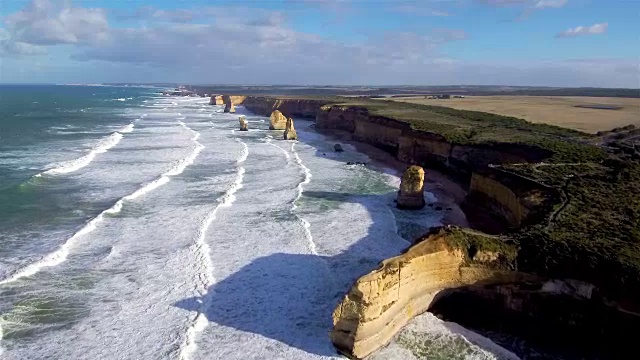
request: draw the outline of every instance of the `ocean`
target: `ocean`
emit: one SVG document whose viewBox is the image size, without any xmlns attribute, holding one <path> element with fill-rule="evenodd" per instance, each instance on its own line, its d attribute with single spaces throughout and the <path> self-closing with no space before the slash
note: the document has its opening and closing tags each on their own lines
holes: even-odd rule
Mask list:
<svg viewBox="0 0 640 360">
<path fill-rule="evenodd" d="M 0 86 L 0 351 L 3 359 L 304 359 L 339 358 L 328 337 L 333 309 L 356 278 L 375 268 L 381 260 L 396 255 L 409 245 L 410 236 L 440 224 L 442 214 L 429 208 L 416 212 L 397 211 L 393 202 L 399 178 L 346 143 L 342 153 L 333 152 L 335 141 L 314 131 L 312 120 L 295 119 L 300 141 L 281 141 L 282 131 L 268 131 L 268 118 L 257 116 L 239 106 L 236 114 L 223 114 L 223 106 L 211 106 L 205 98 L 160 96 L 158 88 L 92 86 L 32 86 Z M 418 317 L 398 335 L 397 339 L 372 357 L 378 359 L 518 359 L 515 355 L 477 334 L 427 313 Z M 238 132 L 238 115 L 247 116 L 250 132 Z M 346 162 L 368 162 L 370 166 L 350 165 Z"/>
</svg>

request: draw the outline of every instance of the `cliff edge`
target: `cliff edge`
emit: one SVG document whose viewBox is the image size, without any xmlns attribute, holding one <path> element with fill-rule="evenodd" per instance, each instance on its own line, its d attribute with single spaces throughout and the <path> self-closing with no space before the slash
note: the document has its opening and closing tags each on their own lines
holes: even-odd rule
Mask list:
<svg viewBox="0 0 640 360">
<path fill-rule="evenodd" d="M 404 253 L 396 257 L 383 261 L 379 268 L 357 280 L 334 311 L 333 316 L 334 327 L 329 336 L 338 350 L 350 357 L 361 359 L 390 342 L 397 332 L 409 322 L 413 317 L 426 311 L 440 292 L 446 289 L 472 284 L 492 284 L 519 281 L 530 276 L 513 271 L 516 248 L 503 243 L 497 239 L 486 239 L 482 242 L 475 242 L 461 229 L 450 227 L 440 229 L 421 239 Z"/>
</svg>

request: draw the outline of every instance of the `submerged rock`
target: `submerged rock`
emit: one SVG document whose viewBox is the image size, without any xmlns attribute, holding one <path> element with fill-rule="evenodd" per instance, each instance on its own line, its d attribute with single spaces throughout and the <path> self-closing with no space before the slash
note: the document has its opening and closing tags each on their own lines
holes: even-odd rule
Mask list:
<svg viewBox="0 0 640 360">
<path fill-rule="evenodd" d="M 334 147 L 334 151 L 337 152 L 342 152 L 344 151 L 341 145 L 339 144 L 335 144 Z"/>
<path fill-rule="evenodd" d="M 245 117 L 243 116 L 241 116 L 239 117 L 240 131 L 248 131 L 248 122 L 247 122 Z"/>
<path fill-rule="evenodd" d="M 285 141 L 286 140 L 298 140 L 297 135 L 294 127 L 294 123 L 292 118 L 288 118 L 287 122 L 286 123 L 286 127 L 283 136 Z"/>
<path fill-rule="evenodd" d="M 402 178 L 400 188 L 397 199 L 397 207 L 401 209 L 421 209 L 425 206 L 424 193 L 424 171 L 422 167 L 413 165 L 406 170 Z"/>
<path fill-rule="evenodd" d="M 270 118 L 270 125 L 269 129 L 272 130 L 282 130 L 286 129 L 288 119 L 278 110 L 276 110 L 271 113 Z"/>
</svg>

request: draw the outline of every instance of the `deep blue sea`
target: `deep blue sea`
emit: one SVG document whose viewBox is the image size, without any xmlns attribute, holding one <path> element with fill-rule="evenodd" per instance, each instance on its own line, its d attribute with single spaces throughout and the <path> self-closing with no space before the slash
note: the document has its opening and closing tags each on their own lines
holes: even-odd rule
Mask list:
<svg viewBox="0 0 640 360">
<path fill-rule="evenodd" d="M 0 86 L 0 358 L 14 359 L 310 359 L 338 357 L 328 338 L 332 310 L 356 278 L 375 268 L 380 260 L 397 254 L 409 244 L 407 238 L 439 223 L 441 214 L 431 209 L 408 213 L 396 210 L 393 202 L 400 179 L 381 167 L 347 165 L 347 162 L 372 162 L 347 143 L 343 153 L 333 152 L 334 141 L 314 132 L 312 121 L 295 120 L 300 141 L 283 141 L 281 132 L 268 130 L 268 118 L 254 116 L 240 106 L 237 114 L 224 114 L 222 106 L 211 106 L 206 98 L 161 96 L 155 88 L 92 86 Z M 437 358 L 442 359 L 511 359 L 517 357 L 482 337 L 424 313 L 373 359 Z M 236 131 L 241 114 L 247 115 L 250 132 Z"/>
</svg>

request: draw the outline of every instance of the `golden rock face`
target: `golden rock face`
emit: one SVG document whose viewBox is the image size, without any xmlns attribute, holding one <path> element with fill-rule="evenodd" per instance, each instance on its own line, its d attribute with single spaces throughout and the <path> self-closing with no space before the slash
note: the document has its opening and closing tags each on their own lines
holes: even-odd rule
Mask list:
<svg viewBox="0 0 640 360">
<path fill-rule="evenodd" d="M 224 101 L 222 95 L 212 95 L 210 99 L 210 105 L 224 105 Z"/>
<path fill-rule="evenodd" d="M 295 130 L 293 120 L 292 118 L 288 118 L 286 123 L 286 127 L 283 136 L 285 141 L 286 140 L 297 140 L 297 134 Z"/>
<path fill-rule="evenodd" d="M 278 110 L 276 110 L 271 113 L 270 120 L 270 125 L 269 129 L 272 130 L 285 130 L 286 128 L 287 122 L 287 118 Z"/>
<path fill-rule="evenodd" d="M 413 165 L 409 167 L 405 172 L 402 178 L 397 200 L 397 207 L 403 209 L 420 209 L 425 206 L 424 193 L 423 195 L 424 187 L 424 171 L 422 167 Z"/>
<path fill-rule="evenodd" d="M 248 131 L 248 122 L 247 122 L 245 117 L 244 116 L 240 116 L 239 119 L 240 131 Z"/>
<path fill-rule="evenodd" d="M 233 102 L 230 96 L 224 95 L 223 98 L 225 106 L 224 111 L 226 113 L 235 113 L 235 107 Z"/>
<path fill-rule="evenodd" d="M 520 274 L 491 265 L 499 258 L 499 254 L 490 254 L 484 251 L 479 259 L 470 259 L 465 249 L 452 246 L 452 241 L 448 237 L 453 236 L 445 231 L 429 236 L 412 246 L 402 255 L 383 261 L 378 269 L 358 279 L 333 312 L 333 328 L 330 334 L 334 346 L 341 352 L 350 357 L 362 359 L 390 342 L 399 330 L 403 327 L 414 317 L 428 310 L 436 295 L 443 290 L 471 284 L 514 281 Z"/>
</svg>

